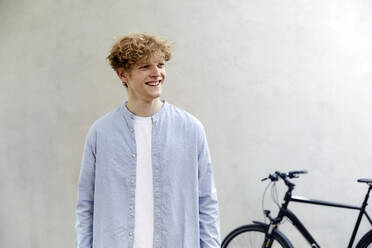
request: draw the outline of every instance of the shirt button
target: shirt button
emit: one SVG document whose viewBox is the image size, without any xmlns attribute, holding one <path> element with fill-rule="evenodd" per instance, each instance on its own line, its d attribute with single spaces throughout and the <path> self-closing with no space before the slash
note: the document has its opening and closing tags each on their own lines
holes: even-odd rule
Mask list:
<svg viewBox="0 0 372 248">
<path fill-rule="evenodd" d="M 135 158 L 136 156 L 136 154 L 132 154 L 132 157 Z"/>
<path fill-rule="evenodd" d="M 129 129 L 131 130 L 129 131 L 134 132 L 134 129 L 132 128 Z"/>
<path fill-rule="evenodd" d="M 131 232 L 129 232 L 129 236 L 133 236 L 133 233 Z"/>
<path fill-rule="evenodd" d="M 132 210 L 133 210 L 134 206 L 133 208 L 133 205 L 130 205 L 129 209 Z"/>
<path fill-rule="evenodd" d="M 134 216 L 133 212 L 132 214 L 131 212 L 130 216 Z"/>
<path fill-rule="evenodd" d="M 133 179 L 129 182 L 132 184 L 134 184 L 134 180 Z"/>
</svg>

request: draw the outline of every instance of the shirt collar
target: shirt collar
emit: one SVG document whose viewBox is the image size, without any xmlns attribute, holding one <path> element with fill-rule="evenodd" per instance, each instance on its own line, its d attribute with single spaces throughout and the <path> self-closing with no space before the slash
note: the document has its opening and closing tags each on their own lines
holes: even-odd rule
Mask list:
<svg viewBox="0 0 372 248">
<path fill-rule="evenodd" d="M 126 99 L 121 105 L 121 110 L 125 118 L 129 123 L 133 123 L 134 118 L 135 120 L 135 115 L 130 111 L 129 110 L 126 105 L 128 102 Z M 153 122 L 157 122 L 165 112 L 167 107 L 168 107 L 168 103 L 164 100 L 161 100 L 163 103 L 162 107 L 154 114 L 151 117 Z"/>
</svg>

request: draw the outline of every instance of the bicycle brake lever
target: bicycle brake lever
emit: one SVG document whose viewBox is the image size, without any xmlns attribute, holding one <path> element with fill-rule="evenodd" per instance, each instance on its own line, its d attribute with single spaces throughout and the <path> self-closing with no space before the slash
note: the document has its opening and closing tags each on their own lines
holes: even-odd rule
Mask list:
<svg viewBox="0 0 372 248">
<path fill-rule="evenodd" d="M 278 181 L 278 176 L 274 175 L 271 175 L 270 173 L 269 177 L 267 177 L 260 180 L 263 181 L 270 179 L 272 182 Z"/>
</svg>

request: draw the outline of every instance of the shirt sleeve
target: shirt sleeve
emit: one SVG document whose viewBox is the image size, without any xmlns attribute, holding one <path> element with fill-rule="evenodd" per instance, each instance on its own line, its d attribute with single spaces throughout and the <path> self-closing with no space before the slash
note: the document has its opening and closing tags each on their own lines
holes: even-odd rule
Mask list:
<svg viewBox="0 0 372 248">
<path fill-rule="evenodd" d="M 95 165 L 96 160 L 95 137 L 95 133 L 91 128 L 87 136 L 84 147 L 81 166 L 79 179 L 78 184 L 78 196 L 76 208 L 76 220 L 75 227 L 77 235 L 76 246 L 78 248 L 92 248 L 93 232 L 93 220 L 94 198 Z"/>
<path fill-rule="evenodd" d="M 202 127 L 201 138 L 201 144 L 199 147 L 199 153 L 198 157 L 199 167 L 199 214 L 200 236 L 200 248 L 220 248 L 220 228 L 219 211 L 217 195 L 212 171 L 211 160 L 209 150 L 205 133 Z"/>
</svg>

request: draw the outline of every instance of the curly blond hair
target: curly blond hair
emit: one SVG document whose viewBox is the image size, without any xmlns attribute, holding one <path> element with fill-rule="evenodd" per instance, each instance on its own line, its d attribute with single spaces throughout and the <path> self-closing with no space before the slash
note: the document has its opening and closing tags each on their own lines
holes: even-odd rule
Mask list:
<svg viewBox="0 0 372 248">
<path fill-rule="evenodd" d="M 170 43 L 166 40 L 156 36 L 142 33 L 132 33 L 122 37 L 116 41 L 109 53 L 106 59 L 109 60 L 110 65 L 115 71 L 121 67 L 126 72 L 130 72 L 131 66 L 137 63 L 149 60 L 153 56 L 162 58 L 166 61 L 170 61 L 172 54 L 172 47 Z M 122 84 L 127 87 L 125 83 Z"/>
</svg>

